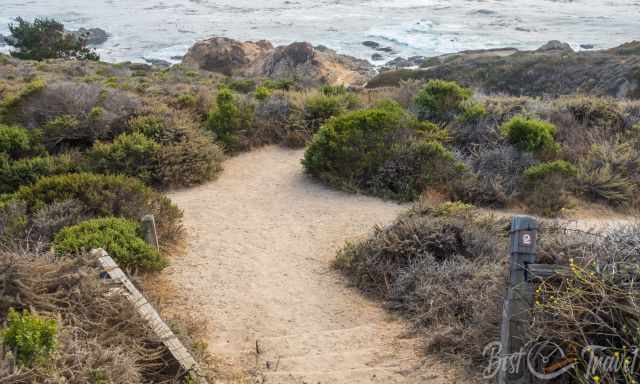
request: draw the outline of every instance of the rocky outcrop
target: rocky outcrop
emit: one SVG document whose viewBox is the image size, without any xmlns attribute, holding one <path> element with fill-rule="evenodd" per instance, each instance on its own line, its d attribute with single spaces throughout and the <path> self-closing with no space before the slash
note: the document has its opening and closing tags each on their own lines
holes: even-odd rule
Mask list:
<svg viewBox="0 0 640 384">
<path fill-rule="evenodd" d="M 262 77 L 281 80 L 294 80 L 303 86 L 313 86 L 327 84 L 362 85 L 373 75 L 373 67 L 369 62 L 340 54 L 326 47 L 320 46 L 315 47 L 305 42 L 298 42 L 285 46 L 274 47 L 268 41 L 248 42 L 242 42 L 222 37 L 215 37 L 197 43 L 188 51 L 183 60 L 183 64 L 201 69 L 224 74 L 229 76 Z"/>
<path fill-rule="evenodd" d="M 109 34 L 104 30 L 100 28 L 81 28 L 76 31 L 66 31 L 78 39 L 83 39 L 89 45 L 100 45 L 106 42 L 109 38 Z"/>
<path fill-rule="evenodd" d="M 473 51 L 446 56 L 446 59 L 434 58 L 427 60 L 422 69 L 414 70 L 404 69 L 385 71 L 370 81 L 367 86 L 371 88 L 383 86 L 397 85 L 403 79 L 420 79 L 425 80 L 437 78 L 457 81 L 466 86 L 472 87 L 488 94 L 502 94 L 534 96 L 554 96 L 579 93 L 587 93 L 595 95 L 634 98 L 640 98 L 640 42 L 632 42 L 609 50 L 570 51 L 562 44 L 548 44 L 544 50 L 526 51 L 509 50 Z"/>
<path fill-rule="evenodd" d="M 200 41 L 190 48 L 183 59 L 183 64 L 212 72 L 218 72 L 229 76 L 236 73 L 247 69 L 252 64 L 264 59 L 265 56 L 274 49 L 271 43 L 266 41 L 250 42 L 242 42 L 223 37 L 215 37 L 206 40 Z"/>
<path fill-rule="evenodd" d="M 558 51 L 572 52 L 574 51 L 571 46 L 567 43 L 556 40 L 553 40 L 548 42 L 536 50 L 539 52 Z"/>
</svg>

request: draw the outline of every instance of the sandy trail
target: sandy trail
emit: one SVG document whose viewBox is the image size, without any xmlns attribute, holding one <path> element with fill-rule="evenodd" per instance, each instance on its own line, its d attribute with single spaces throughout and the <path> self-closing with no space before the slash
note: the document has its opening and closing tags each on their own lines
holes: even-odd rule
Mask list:
<svg viewBox="0 0 640 384">
<path fill-rule="evenodd" d="M 447 370 L 421 355 L 420 339 L 409 334 L 410 326 L 403 320 L 394 318 L 377 304 L 366 299 L 344 281 L 330 266 L 337 250 L 346 242 L 366 235 L 372 225 L 389 223 L 403 210 L 403 206 L 373 198 L 342 193 L 317 184 L 303 174 L 300 162 L 302 152 L 273 147 L 267 147 L 229 159 L 219 179 L 203 186 L 170 194 L 171 199 L 184 210 L 188 247 L 186 255 L 175 259 L 167 274 L 181 297 L 188 298 L 172 310 L 187 311 L 201 318 L 208 326 L 210 352 L 223 360 L 226 367 L 252 373 L 256 382 L 275 383 L 454 383 Z"/>
</svg>

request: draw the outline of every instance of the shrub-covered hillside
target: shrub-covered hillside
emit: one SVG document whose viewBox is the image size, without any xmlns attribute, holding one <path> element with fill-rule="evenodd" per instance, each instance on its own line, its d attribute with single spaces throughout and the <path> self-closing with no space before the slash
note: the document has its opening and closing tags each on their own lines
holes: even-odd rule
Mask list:
<svg viewBox="0 0 640 384">
<path fill-rule="evenodd" d="M 403 200 L 412 200 L 429 189 L 453 199 L 482 206 L 518 208 L 553 217 L 572 207 L 595 203 L 619 209 L 638 208 L 636 192 L 640 184 L 640 102 L 582 96 L 574 96 L 546 100 L 499 96 L 473 97 L 471 91 L 451 82 L 433 80 L 426 83 L 407 82 L 398 88 L 368 94 L 369 105 L 358 111 L 345 114 L 329 121 L 320 128 L 307 149 L 303 164 L 311 175 L 344 189 Z M 403 108 L 386 99 L 397 100 Z"/>
</svg>

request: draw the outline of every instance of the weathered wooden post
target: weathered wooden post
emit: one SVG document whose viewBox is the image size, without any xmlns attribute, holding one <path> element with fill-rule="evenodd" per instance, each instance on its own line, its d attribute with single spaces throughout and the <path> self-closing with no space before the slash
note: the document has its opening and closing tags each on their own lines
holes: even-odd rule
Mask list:
<svg viewBox="0 0 640 384">
<path fill-rule="evenodd" d="M 527 216 L 513 216 L 510 238 L 510 277 L 504 304 L 501 333 L 502 357 L 510 356 L 522 352 L 526 342 L 524 338 L 530 319 L 529 313 L 533 303 L 533 287 L 529 281 L 528 266 L 536 262 L 536 246 L 538 227 L 535 218 Z M 520 384 L 531 383 L 532 379 L 528 369 L 526 355 L 518 359 L 508 360 L 519 364 L 511 369 L 500 369 L 498 377 L 498 384 Z"/>
<path fill-rule="evenodd" d="M 149 214 L 142 217 L 141 222 L 142 220 L 142 229 L 144 238 L 147 243 L 159 251 L 159 245 L 156 228 L 155 219 L 153 215 Z"/>
</svg>

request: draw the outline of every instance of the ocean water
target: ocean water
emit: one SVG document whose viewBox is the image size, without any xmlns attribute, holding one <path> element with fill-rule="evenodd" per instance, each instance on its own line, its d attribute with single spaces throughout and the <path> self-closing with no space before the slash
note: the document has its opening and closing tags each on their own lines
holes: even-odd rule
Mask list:
<svg viewBox="0 0 640 384">
<path fill-rule="evenodd" d="M 7 24 L 18 15 L 28 19 L 36 17 L 52 17 L 62 21 L 70 30 L 82 27 L 101 27 L 111 34 L 109 41 L 98 48 L 103 60 L 115 62 L 128 60 L 141 62 L 146 58 L 162 59 L 174 62 L 197 40 L 212 36 L 225 36 L 242 40 L 268 39 L 278 45 L 302 40 L 324 45 L 341 52 L 369 60 L 374 51 L 362 45 L 364 40 L 372 40 L 394 50 L 385 56 L 385 60 L 416 55 L 430 56 L 470 49 L 484 49 L 510 46 L 521 49 L 533 49 L 552 39 L 566 41 L 577 49 L 587 43 L 599 48 L 609 48 L 640 37 L 640 0 L 333 0 L 218 0 L 0 0 L 0 33 L 7 34 Z"/>
</svg>

